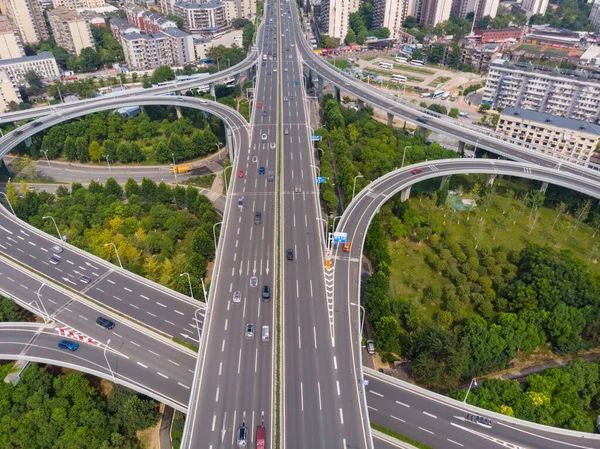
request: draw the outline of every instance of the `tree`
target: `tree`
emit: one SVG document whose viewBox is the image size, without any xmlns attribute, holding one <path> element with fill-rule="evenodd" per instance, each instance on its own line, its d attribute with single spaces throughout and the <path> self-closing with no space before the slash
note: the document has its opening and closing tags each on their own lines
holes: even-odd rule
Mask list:
<svg viewBox="0 0 600 449">
<path fill-rule="evenodd" d="M 123 189 L 113 177 L 109 177 L 106 181 L 104 188 L 104 191 L 106 195 L 114 195 L 118 197 L 116 198 L 121 198 L 123 194 Z"/>
<path fill-rule="evenodd" d="M 396 318 L 392 316 L 384 316 L 376 323 L 375 332 L 379 349 L 381 352 L 399 353 L 400 350 L 399 339 L 400 326 Z"/>
<path fill-rule="evenodd" d="M 434 63 L 438 63 L 443 62 L 446 48 L 443 44 L 435 44 L 427 50 L 427 58 L 428 62 Z"/>
<path fill-rule="evenodd" d="M 251 22 L 247 24 L 244 27 L 242 35 L 242 42 L 243 48 L 247 51 L 248 49 L 252 44 L 254 37 L 255 29 L 254 24 Z"/>
<path fill-rule="evenodd" d="M 133 195 L 140 195 L 141 191 L 140 187 L 134 179 L 130 178 L 129 177 L 125 185 L 125 194 L 127 198 L 129 198 Z"/>
<path fill-rule="evenodd" d="M 102 150 L 99 143 L 98 142 L 94 140 L 90 144 L 88 148 L 89 159 L 94 162 L 98 162 L 101 158 L 102 156 Z"/>
<path fill-rule="evenodd" d="M 142 199 L 150 201 L 154 201 L 156 193 L 157 186 L 156 182 L 151 179 L 143 177 L 142 181 L 140 195 Z"/>
<path fill-rule="evenodd" d="M 459 113 L 459 109 L 457 108 L 451 108 L 449 112 L 448 111 L 448 116 L 449 116 L 456 119 L 457 118 L 458 118 Z"/>
<path fill-rule="evenodd" d="M 417 27 L 417 22 L 415 17 L 413 16 L 407 16 L 404 21 L 403 26 L 403 27 L 408 29 L 412 29 Z"/>
<path fill-rule="evenodd" d="M 252 23 L 252 22 L 245 18 L 234 18 L 236 19 L 232 19 L 231 24 L 234 29 L 240 29 L 244 28 L 247 24 Z"/>
<path fill-rule="evenodd" d="M 322 34 L 319 41 L 319 47 L 329 49 L 337 48 L 338 46 L 337 40 L 334 38 L 324 34 Z"/>
<path fill-rule="evenodd" d="M 356 38 L 356 42 L 361 45 L 365 42 L 368 35 L 368 31 L 367 29 L 363 27 L 357 34 Z"/>
<path fill-rule="evenodd" d="M 100 67 L 101 63 L 100 57 L 95 49 L 90 47 L 86 47 L 81 50 L 80 56 L 82 59 L 83 65 L 82 67 L 84 71 L 95 71 Z"/>
<path fill-rule="evenodd" d="M 180 17 L 174 14 L 167 14 L 165 17 L 175 22 L 178 29 L 183 30 L 184 24 L 183 19 Z"/>
<path fill-rule="evenodd" d="M 345 38 L 345 42 L 348 46 L 349 45 L 352 43 L 356 42 L 357 38 L 355 32 L 350 27 Z"/>
<path fill-rule="evenodd" d="M 137 431 L 145 429 L 154 425 L 158 422 L 159 414 L 157 404 L 149 400 L 143 400 L 136 395 L 130 397 L 125 403 L 120 413 L 124 425 L 130 432 L 134 433 Z"/>
<path fill-rule="evenodd" d="M 38 96 L 44 93 L 46 89 L 43 84 L 41 77 L 34 71 L 29 70 L 25 75 L 26 89 L 27 96 Z"/>
<path fill-rule="evenodd" d="M 172 68 L 168 66 L 160 66 L 154 70 L 152 77 L 152 83 L 157 84 L 161 82 L 165 82 L 166 81 L 175 79 L 175 74 Z"/>
</svg>

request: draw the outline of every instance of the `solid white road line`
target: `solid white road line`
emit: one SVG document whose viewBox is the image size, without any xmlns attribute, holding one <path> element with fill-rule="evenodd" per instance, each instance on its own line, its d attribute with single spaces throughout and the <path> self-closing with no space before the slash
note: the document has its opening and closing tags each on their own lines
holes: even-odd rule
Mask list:
<svg viewBox="0 0 600 449">
<path fill-rule="evenodd" d="M 399 401 L 394 401 L 398 404 L 405 407 L 410 408 L 410 405 L 403 403 Z"/>
<path fill-rule="evenodd" d="M 417 428 L 425 432 L 432 434 L 433 434 L 435 433 L 427 429 L 420 427 Z"/>
<path fill-rule="evenodd" d="M 400 418 L 396 417 L 392 415 L 390 415 L 390 417 L 401 422 L 405 423 L 406 421 Z"/>
<path fill-rule="evenodd" d="M 433 418 L 436 419 L 437 419 L 437 416 L 424 411 L 423 410 L 423 414 Z"/>
<path fill-rule="evenodd" d="M 369 390 L 370 392 L 371 393 L 375 395 L 380 397 L 384 397 L 384 395 L 377 392 L 373 390 Z"/>
</svg>

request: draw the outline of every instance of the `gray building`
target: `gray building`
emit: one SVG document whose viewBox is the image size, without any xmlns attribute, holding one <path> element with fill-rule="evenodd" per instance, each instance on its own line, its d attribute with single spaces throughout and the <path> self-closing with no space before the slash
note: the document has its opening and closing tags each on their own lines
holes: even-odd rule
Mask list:
<svg viewBox="0 0 600 449">
<path fill-rule="evenodd" d="M 43 80 L 49 82 L 60 79 L 60 72 L 53 54 L 50 52 L 43 52 L 37 55 L 11 59 L 0 60 L 0 71 L 5 72 L 11 82 L 18 85 L 25 84 L 25 74 L 30 71 L 35 72 Z"/>
<path fill-rule="evenodd" d="M 175 3 L 173 6 L 175 15 L 181 17 L 184 23 L 184 30 L 189 33 L 194 34 L 200 34 L 204 36 L 210 36 L 217 32 L 227 28 L 227 23 L 225 9 L 225 5 L 217 0 L 212 2 L 201 4 L 185 2 Z"/>
</svg>

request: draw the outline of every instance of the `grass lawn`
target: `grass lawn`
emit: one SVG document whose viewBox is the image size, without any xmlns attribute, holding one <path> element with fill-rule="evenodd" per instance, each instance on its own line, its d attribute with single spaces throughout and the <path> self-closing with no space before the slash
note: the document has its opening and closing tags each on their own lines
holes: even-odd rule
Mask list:
<svg viewBox="0 0 600 449">
<path fill-rule="evenodd" d="M 405 64 L 394 64 L 394 69 L 397 69 L 410 72 L 423 74 L 426 75 L 435 75 L 436 73 L 437 72 L 433 71 L 423 68 L 409 65 Z"/>
<path fill-rule="evenodd" d="M 376 57 L 372 56 L 374 57 L 368 57 L 362 58 L 363 60 L 368 61 L 372 61 L 376 59 Z"/>
<path fill-rule="evenodd" d="M 544 53 L 560 55 L 565 55 L 569 52 L 566 50 L 554 48 L 546 48 L 544 51 Z"/>
<path fill-rule="evenodd" d="M 539 218 L 530 234 L 531 225 L 530 210 L 525 207 L 520 207 L 521 202 L 506 194 L 510 191 L 517 192 L 530 189 L 524 181 L 516 180 L 497 179 L 494 199 L 486 212 L 481 206 L 471 211 L 457 211 L 453 213 L 447 210 L 437 208 L 433 197 L 423 195 L 411 197 L 411 206 L 425 215 L 428 210 L 443 222 L 447 231 L 457 238 L 458 242 L 470 240 L 476 242 L 479 238 L 478 247 L 496 247 L 500 246 L 517 251 L 521 250 L 530 242 L 542 245 L 550 245 L 555 249 L 571 249 L 578 258 L 588 265 L 589 271 L 600 276 L 600 265 L 596 260 L 600 255 L 600 233 L 592 239 L 594 228 L 584 223 L 574 232 L 575 219 L 573 210 L 568 214 L 561 214 L 551 232 L 557 214 L 554 208 L 545 207 L 539 208 Z M 409 298 L 421 300 L 423 288 L 432 284 L 442 285 L 449 281 L 431 269 L 425 261 L 426 256 L 434 251 L 425 243 L 419 243 L 412 239 L 403 239 L 390 242 L 390 251 L 392 258 L 390 289 L 390 296 L 396 298 Z M 460 183 L 468 190 L 468 183 L 478 183 L 481 187 L 485 181 L 485 177 L 471 176 L 467 178 L 455 176 L 451 180 L 450 189 L 460 189 Z M 434 316 L 439 310 L 439 303 L 429 304 L 424 303 L 423 307 L 428 316 Z M 470 194 L 463 194 L 460 198 L 471 198 Z"/>
<path fill-rule="evenodd" d="M 438 77 L 428 84 L 429 87 L 433 87 L 435 88 L 438 84 L 442 84 L 450 80 L 450 77 Z"/>
<path fill-rule="evenodd" d="M 213 174 L 210 175 L 202 176 L 197 176 L 191 177 L 184 182 L 186 184 L 194 185 L 195 186 L 209 189 L 217 176 Z"/>
<path fill-rule="evenodd" d="M 331 61 L 331 63 L 335 66 L 340 69 L 345 69 L 348 67 L 348 63 L 347 60 L 342 60 L 344 59 L 340 60 Z"/>
<path fill-rule="evenodd" d="M 540 49 L 541 48 L 535 45 L 525 44 L 523 44 L 518 46 L 518 49 L 520 49 L 528 51 L 539 51 Z"/>
</svg>

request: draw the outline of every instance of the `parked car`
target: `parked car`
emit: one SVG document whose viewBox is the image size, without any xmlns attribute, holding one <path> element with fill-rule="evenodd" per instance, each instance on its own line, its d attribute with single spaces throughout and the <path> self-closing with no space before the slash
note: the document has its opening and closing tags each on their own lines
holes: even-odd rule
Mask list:
<svg viewBox="0 0 600 449">
<path fill-rule="evenodd" d="M 366 349 L 368 353 L 368 354 L 373 355 L 375 354 L 375 345 L 373 341 L 371 340 L 367 340 L 366 343 Z"/>
</svg>

